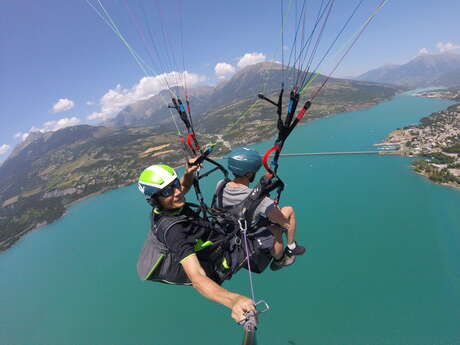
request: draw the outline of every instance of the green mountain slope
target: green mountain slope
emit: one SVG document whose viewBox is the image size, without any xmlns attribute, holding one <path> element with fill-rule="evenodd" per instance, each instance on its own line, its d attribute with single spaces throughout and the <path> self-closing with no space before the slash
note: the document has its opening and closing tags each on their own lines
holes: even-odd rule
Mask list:
<svg viewBox="0 0 460 345">
<path fill-rule="evenodd" d="M 160 162 L 175 165 L 182 164 L 183 156 L 177 135 L 160 127 L 130 128 L 113 128 L 82 126 L 77 126 L 49 133 L 38 135 L 21 150 L 4 162 L 0 169 L 0 202 L 2 206 L 0 212 L 0 247 L 6 248 L 16 241 L 21 235 L 39 225 L 49 223 L 63 214 L 67 205 L 93 193 L 133 183 L 142 169 L 155 162 Z M 80 135 L 70 137 L 69 132 Z"/>
</svg>

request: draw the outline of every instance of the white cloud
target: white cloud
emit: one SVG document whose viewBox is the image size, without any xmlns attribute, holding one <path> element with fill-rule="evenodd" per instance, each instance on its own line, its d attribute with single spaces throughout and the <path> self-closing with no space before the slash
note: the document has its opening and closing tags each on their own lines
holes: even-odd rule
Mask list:
<svg viewBox="0 0 460 345">
<path fill-rule="evenodd" d="M 19 132 L 14 135 L 14 138 L 19 139 L 23 141 L 28 137 L 30 133 L 35 132 L 43 132 L 41 133 L 52 131 L 56 131 L 63 128 L 80 124 L 80 119 L 76 117 L 72 117 L 70 118 L 62 118 L 58 120 L 54 120 L 50 121 L 44 123 L 42 128 L 38 128 L 34 126 L 30 128 L 29 132 L 23 133 L 24 132 Z"/>
<path fill-rule="evenodd" d="M 232 74 L 235 73 L 235 67 L 227 63 L 223 62 L 218 62 L 214 68 L 216 76 L 220 79 L 223 79 Z"/>
<path fill-rule="evenodd" d="M 26 139 L 29 134 L 29 132 L 27 133 L 19 132 L 15 134 L 14 137 L 14 138 L 19 139 L 21 139 L 23 141 Z"/>
<path fill-rule="evenodd" d="M 6 153 L 10 148 L 10 146 L 6 144 L 4 144 L 0 146 L 0 155 L 2 155 Z"/>
<path fill-rule="evenodd" d="M 260 62 L 264 62 L 266 60 L 266 56 L 262 53 L 258 53 L 254 52 L 255 53 L 247 53 L 240 59 L 238 63 L 237 62 L 238 67 L 243 68 Z"/>
<path fill-rule="evenodd" d="M 440 51 L 442 53 L 457 49 L 459 49 L 460 47 L 460 45 L 455 44 L 448 42 L 449 43 L 438 42 L 437 47 Z"/>
<path fill-rule="evenodd" d="M 114 89 L 109 90 L 100 100 L 101 109 L 99 112 L 95 112 L 86 117 L 90 120 L 102 119 L 105 120 L 111 118 L 119 112 L 125 107 L 138 101 L 147 99 L 157 94 L 161 91 L 167 89 L 168 87 L 183 86 L 184 82 L 184 74 L 186 80 L 187 88 L 199 82 L 206 80 L 206 77 L 197 74 L 185 72 L 183 73 L 172 72 L 168 73 L 150 77 L 145 77 L 140 80 L 138 84 L 134 85 L 131 89 L 126 89 L 119 85 Z"/>
<path fill-rule="evenodd" d="M 63 99 L 59 99 L 53 106 L 52 111 L 54 113 L 64 112 L 69 110 L 73 108 L 75 104 L 74 103 L 73 101 L 66 98 L 61 98 Z"/>
<path fill-rule="evenodd" d="M 49 121 L 44 123 L 44 128 L 40 129 L 38 130 L 42 132 L 52 131 L 56 131 L 58 130 L 66 127 L 78 125 L 80 123 L 80 119 L 76 117 L 73 117 L 69 118 L 61 118 L 63 119 Z"/>
<path fill-rule="evenodd" d="M 429 54 L 429 52 L 427 48 L 423 48 L 421 49 L 420 49 L 417 55 L 428 54 Z"/>
<path fill-rule="evenodd" d="M 92 101 L 86 101 L 85 104 L 88 105 L 93 105 L 96 104 Z"/>
<path fill-rule="evenodd" d="M 87 120 L 97 120 L 99 119 L 104 120 L 109 118 L 113 114 L 106 114 L 102 112 L 98 113 L 99 112 L 94 112 L 86 117 Z"/>
</svg>

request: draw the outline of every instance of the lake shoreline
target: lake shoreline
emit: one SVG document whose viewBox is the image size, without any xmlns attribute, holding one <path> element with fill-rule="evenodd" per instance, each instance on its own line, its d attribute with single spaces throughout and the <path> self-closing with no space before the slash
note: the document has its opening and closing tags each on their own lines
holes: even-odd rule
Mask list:
<svg viewBox="0 0 460 345">
<path fill-rule="evenodd" d="M 460 192 L 460 185 L 452 183 L 441 183 L 435 182 L 431 180 L 430 179 L 428 174 L 422 172 L 414 171 L 416 170 L 412 168 L 412 171 L 416 174 L 422 176 L 429 182 L 433 184 L 442 186 L 446 187 L 450 187 L 456 190 L 459 190 Z M 403 156 L 405 155 L 400 155 Z"/>
<path fill-rule="evenodd" d="M 433 168 L 437 174 L 441 171 L 441 167 L 425 158 L 431 154 L 442 154 L 448 145 L 442 140 L 439 133 L 453 137 L 460 135 L 456 118 L 460 116 L 458 109 L 460 108 L 460 102 L 450 106 L 446 109 L 433 113 L 420 120 L 417 125 L 412 125 L 396 129 L 391 131 L 380 145 L 399 145 L 399 150 L 394 153 L 406 157 L 418 157 L 428 165 L 431 169 L 421 169 L 413 164 L 411 165 L 413 172 L 426 178 L 432 183 L 457 189 L 460 189 L 459 176 L 459 169 L 454 169 L 448 170 L 451 175 L 450 180 L 446 178 L 438 181 L 433 178 Z M 440 99 L 458 102 L 460 93 L 452 90 L 442 88 L 412 93 L 411 96 L 430 99 Z M 454 153 L 444 153 L 450 155 L 452 160 L 457 161 L 456 165 L 460 163 L 458 156 Z M 436 119 L 437 115 L 441 119 L 432 121 L 428 124 L 424 123 L 423 120 L 432 118 Z M 442 126 L 442 130 L 435 130 L 438 126 Z M 451 147 L 454 144 L 450 143 Z M 442 114 L 446 113 L 450 115 Z"/>
</svg>

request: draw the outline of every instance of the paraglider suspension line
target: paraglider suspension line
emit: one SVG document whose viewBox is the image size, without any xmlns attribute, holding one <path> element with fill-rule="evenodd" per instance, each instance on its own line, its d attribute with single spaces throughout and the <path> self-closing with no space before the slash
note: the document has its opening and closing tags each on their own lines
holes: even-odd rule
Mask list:
<svg viewBox="0 0 460 345">
<path fill-rule="evenodd" d="M 245 219 L 241 219 L 238 221 L 241 232 L 242 230 L 244 241 L 245 251 L 248 270 L 249 282 L 250 287 L 251 297 L 254 303 L 256 303 L 255 296 L 255 295 L 252 272 L 250 264 L 249 249 L 247 237 L 247 222 Z"/>
</svg>

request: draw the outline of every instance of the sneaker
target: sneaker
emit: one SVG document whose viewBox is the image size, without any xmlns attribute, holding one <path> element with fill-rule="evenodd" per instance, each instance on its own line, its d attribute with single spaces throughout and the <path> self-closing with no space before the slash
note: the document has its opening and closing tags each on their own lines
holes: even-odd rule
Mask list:
<svg viewBox="0 0 460 345">
<path fill-rule="evenodd" d="M 283 256 L 281 259 L 277 260 L 274 259 L 271 264 L 270 267 L 270 268 L 272 271 L 276 271 L 286 266 L 292 265 L 294 262 L 296 258 L 296 256 L 292 256 L 284 255 Z"/>
<path fill-rule="evenodd" d="M 296 247 L 292 250 L 287 247 L 285 249 L 285 254 L 288 256 L 299 256 L 304 254 L 306 250 L 304 246 L 298 245 L 296 242 Z"/>
</svg>

